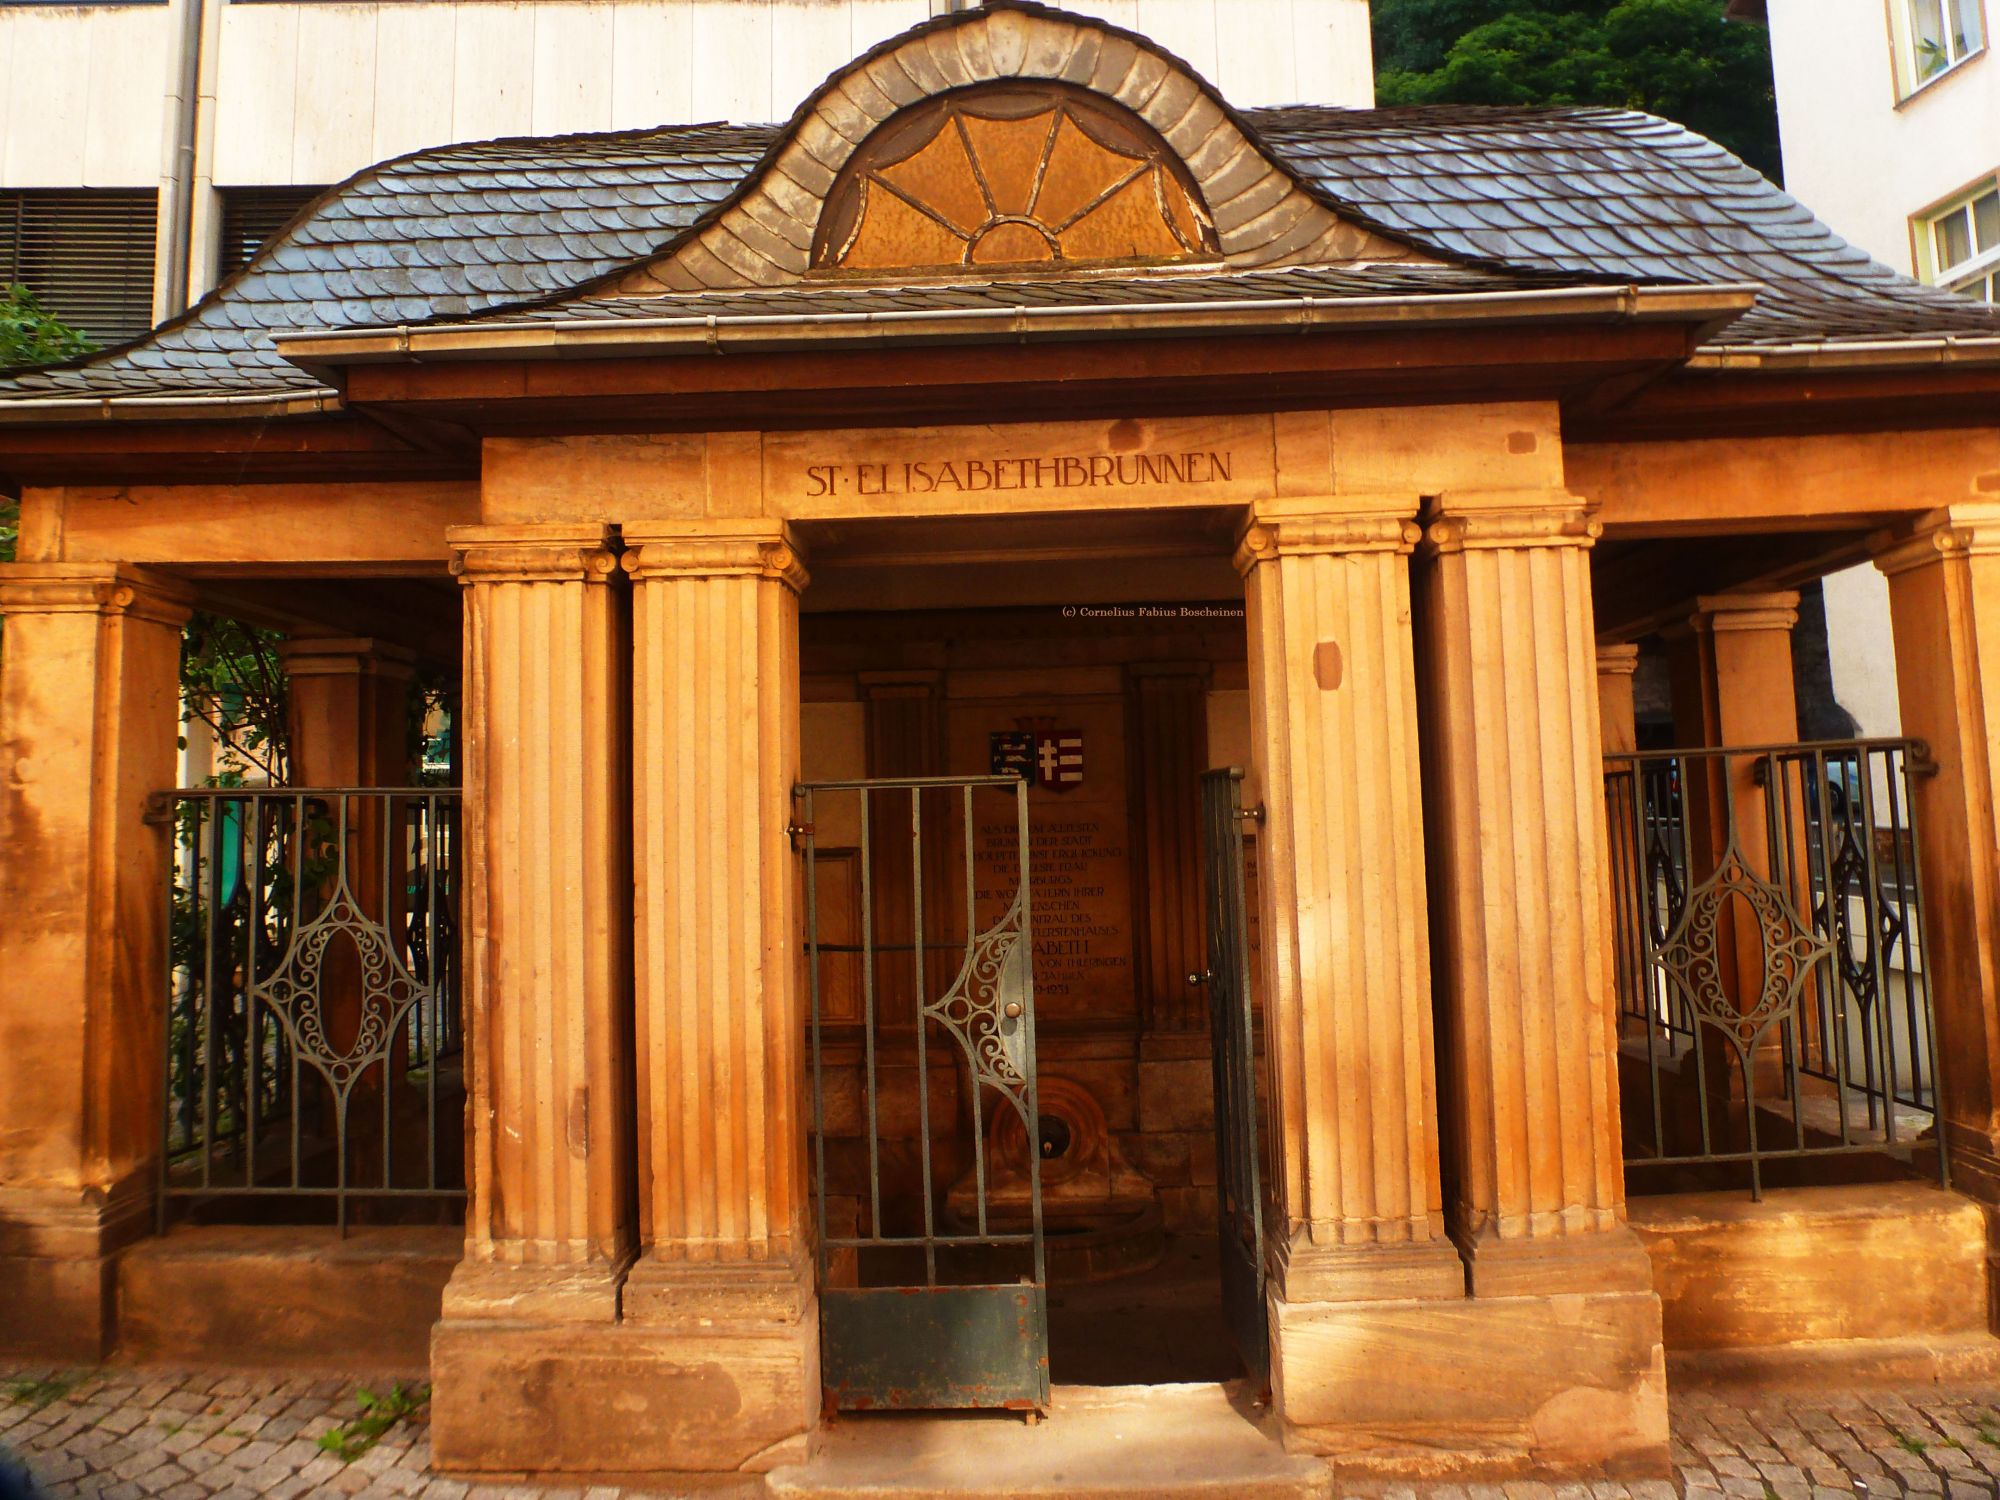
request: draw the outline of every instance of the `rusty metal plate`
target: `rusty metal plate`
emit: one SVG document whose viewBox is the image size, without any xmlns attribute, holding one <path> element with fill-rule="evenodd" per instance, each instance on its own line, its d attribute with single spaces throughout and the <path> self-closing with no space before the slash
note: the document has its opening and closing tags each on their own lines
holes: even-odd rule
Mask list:
<svg viewBox="0 0 2000 1500">
<path fill-rule="evenodd" d="M 1050 1394 L 1045 1287 L 1021 1285 L 825 1289 L 820 1296 L 823 1378 L 828 1405 L 837 1410 L 1047 1409 Z"/>
</svg>

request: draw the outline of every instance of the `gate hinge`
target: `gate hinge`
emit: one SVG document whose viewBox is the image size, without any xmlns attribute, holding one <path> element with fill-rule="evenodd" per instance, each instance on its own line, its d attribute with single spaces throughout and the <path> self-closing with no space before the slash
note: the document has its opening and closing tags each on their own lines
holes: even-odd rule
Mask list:
<svg viewBox="0 0 2000 1500">
<path fill-rule="evenodd" d="M 1266 815 L 1265 807 L 1261 803 L 1253 807 L 1242 809 L 1240 816 L 1250 821 L 1261 824 L 1265 821 Z"/>
<path fill-rule="evenodd" d="M 814 836 L 816 832 L 816 827 L 813 823 L 794 821 L 788 824 L 786 831 L 796 852 L 799 848 L 801 838 Z"/>
<path fill-rule="evenodd" d="M 154 792 L 147 795 L 142 821 L 149 826 L 169 826 L 173 823 L 174 803 L 174 794 L 169 792 Z"/>
</svg>

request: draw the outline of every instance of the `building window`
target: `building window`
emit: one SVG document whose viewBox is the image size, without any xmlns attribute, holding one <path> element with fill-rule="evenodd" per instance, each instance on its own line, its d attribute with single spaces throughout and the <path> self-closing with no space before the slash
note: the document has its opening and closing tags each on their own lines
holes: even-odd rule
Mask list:
<svg viewBox="0 0 2000 1500">
<path fill-rule="evenodd" d="M 157 199 L 155 190 L 28 190 L 0 191 L 0 285 L 25 283 L 49 311 L 102 346 L 140 337 L 152 328 Z"/>
<path fill-rule="evenodd" d="M 265 188 L 222 188 L 222 217 L 217 280 L 224 279 L 238 271 L 306 205 L 326 190 L 319 186 Z"/>
<path fill-rule="evenodd" d="M 1899 78 L 1899 94 L 1905 97 L 1983 50 L 1985 42 L 1981 0 L 1891 0 L 1891 19 Z"/>
<path fill-rule="evenodd" d="M 1919 251 L 1928 279 L 1945 288 L 1988 302 L 2000 301 L 1996 293 L 1996 279 L 2000 274 L 2000 176 L 1988 178 L 1918 220 Z"/>
</svg>

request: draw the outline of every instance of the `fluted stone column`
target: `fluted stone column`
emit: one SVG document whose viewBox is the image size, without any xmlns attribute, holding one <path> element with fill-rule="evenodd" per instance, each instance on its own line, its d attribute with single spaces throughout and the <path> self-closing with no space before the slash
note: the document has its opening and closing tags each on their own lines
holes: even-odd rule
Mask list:
<svg viewBox="0 0 2000 1500">
<path fill-rule="evenodd" d="M 194 596 L 174 580 L 124 565 L 16 564 L 0 568 L 0 614 L 6 617 L 0 688 L 0 1060 L 0 1350 L 52 1360 L 94 1361 L 105 1355 L 112 1331 L 113 1254 L 148 1230 L 163 1119 L 162 1079 L 168 979 L 166 903 L 171 853 L 171 827 L 148 817 L 148 797 L 175 786 L 180 634 Z"/>
<path fill-rule="evenodd" d="M 1417 533 L 1408 511 L 1364 499 L 1344 511 L 1328 500 L 1258 506 L 1242 534 L 1235 559 L 1246 583 L 1253 746 L 1266 802 L 1259 838 L 1263 976 L 1281 1222 L 1280 1277 L 1287 1301 L 1458 1291 L 1459 1268 L 1443 1234 L 1438 1177 L 1422 822 L 1407 558 Z"/>
<path fill-rule="evenodd" d="M 1910 778 L 1926 913 L 1924 961 L 1936 1014 L 1941 1123 L 1955 1187 L 2000 1210 L 2000 816 L 1995 815 L 2000 793 L 2000 512 L 2000 503 L 1953 504 L 1925 516 L 1912 534 L 1884 539 L 1876 564 L 1888 578 L 1902 731 L 1926 743 L 1937 772 Z"/>
<path fill-rule="evenodd" d="M 627 528 L 625 565 L 635 585 L 635 803 L 637 914 L 635 933 L 642 1256 L 625 1289 L 627 1320 L 674 1337 L 676 1358 L 714 1371 L 705 1424 L 676 1467 L 765 1467 L 799 1454 L 819 1408 L 817 1320 L 809 1229 L 800 869 L 789 834 L 799 762 L 798 595 L 808 581 L 796 540 L 782 523 L 754 520 Z"/>
<path fill-rule="evenodd" d="M 601 527 L 527 525 L 453 529 L 454 569 L 465 588 L 463 884 L 461 914 L 469 1126 L 466 1254 L 445 1291 L 444 1318 L 433 1335 L 434 1441 L 441 1465 L 468 1468 L 582 1467 L 563 1442 L 541 1442 L 543 1421 L 516 1422 L 548 1397 L 549 1367 L 583 1330 L 616 1322 L 621 1284 L 633 1252 L 628 923 L 627 713 L 622 665 L 628 626 L 616 558 Z"/>
<path fill-rule="evenodd" d="M 1574 1461 L 1663 1463 L 1666 1423 L 1661 1314 L 1647 1256 L 1625 1223 L 1608 919 L 1600 719 L 1588 554 L 1597 530 L 1582 500 L 1557 490 L 1442 494 L 1427 505 L 1421 590 L 1438 993 L 1452 1234 L 1467 1258 L 1469 1288 L 1507 1353 L 1494 1371 L 1568 1383 L 1570 1394 L 1539 1409 L 1535 1442 Z"/>
</svg>

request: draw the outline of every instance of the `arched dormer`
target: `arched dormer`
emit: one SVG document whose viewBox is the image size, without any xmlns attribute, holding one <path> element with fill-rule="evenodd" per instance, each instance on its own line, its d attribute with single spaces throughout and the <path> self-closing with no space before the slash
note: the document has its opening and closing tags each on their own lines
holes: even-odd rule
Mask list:
<svg viewBox="0 0 2000 1500">
<path fill-rule="evenodd" d="M 614 296 L 792 284 L 837 269 L 879 277 L 1043 266 L 1213 261 L 1232 268 L 1428 258 L 1339 215 L 1275 162 L 1200 77 L 1148 39 L 1100 21 L 1021 0 L 991 0 L 984 8 L 943 17 L 885 43 L 833 76 L 799 111 L 754 177 L 702 228 L 599 293 Z M 983 169 L 986 155 L 1022 171 L 1016 158 L 1060 147 L 1066 154 L 1053 198 L 1035 200 L 1033 212 L 971 195 L 953 154 L 952 136 Z M 1118 202 L 1096 201 L 1106 186 Z"/>
<path fill-rule="evenodd" d="M 944 270 L 1220 260 L 1212 221 L 1185 166 L 1153 129 L 1130 111 L 1070 85 L 1016 80 L 948 93 L 902 110 L 870 135 L 836 176 L 817 225 L 811 264 L 818 271 Z"/>
</svg>

